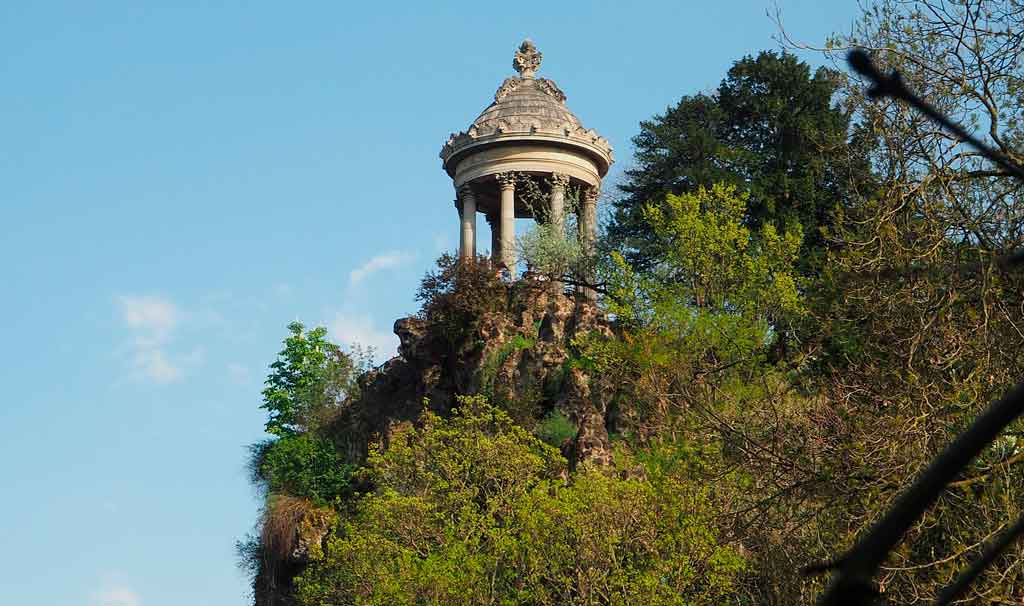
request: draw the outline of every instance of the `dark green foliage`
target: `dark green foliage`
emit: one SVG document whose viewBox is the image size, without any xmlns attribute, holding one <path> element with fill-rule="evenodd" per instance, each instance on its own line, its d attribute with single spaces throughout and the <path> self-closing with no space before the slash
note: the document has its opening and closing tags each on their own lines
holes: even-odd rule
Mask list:
<svg viewBox="0 0 1024 606">
<path fill-rule="evenodd" d="M 674 108 L 641 124 L 641 133 L 632 140 L 636 148 L 635 167 L 626 171 L 628 180 L 621 188 L 625 195 L 615 202 L 615 215 L 608 232 L 613 242 L 637 268 L 643 269 L 661 261 L 664 247 L 673 244 L 658 237 L 643 218 L 643 205 L 664 199 L 666 193 L 680 194 L 721 183 L 735 186 L 750 196 L 745 223 L 756 231 L 765 223 L 774 223 L 781 233 L 800 228 L 805 235 L 803 252 L 805 267 L 826 244 L 826 232 L 834 222 L 833 209 L 849 200 L 856 186 L 865 187 L 871 180 L 864 152 L 851 142 L 848 114 L 831 103 L 841 79 L 837 73 L 821 67 L 812 76 L 809 67 L 791 54 L 763 51 L 756 58 L 748 56 L 735 63 L 714 94 L 684 96 Z"/>
<path fill-rule="evenodd" d="M 285 436 L 257 445 L 257 471 L 270 493 L 291 495 L 308 499 L 319 505 L 329 504 L 348 494 L 352 469 L 339 454 L 332 442 L 326 439 L 303 434 Z"/>
<path fill-rule="evenodd" d="M 426 275 L 422 281 L 416 297 L 421 303 L 420 315 L 426 320 L 433 333 L 442 337 L 452 344 L 458 342 L 475 324 L 482 313 L 507 309 L 509 293 L 486 257 L 478 257 L 475 263 L 459 263 L 457 258 L 446 253 L 437 260 L 437 270 Z"/>
</svg>

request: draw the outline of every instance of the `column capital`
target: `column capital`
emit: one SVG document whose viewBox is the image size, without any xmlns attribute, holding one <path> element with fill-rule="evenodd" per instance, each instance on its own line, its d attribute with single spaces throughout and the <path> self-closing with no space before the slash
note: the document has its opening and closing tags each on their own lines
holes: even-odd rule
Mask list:
<svg viewBox="0 0 1024 606">
<path fill-rule="evenodd" d="M 495 174 L 495 177 L 499 185 L 502 190 L 514 189 L 517 178 L 517 173 L 513 172 L 500 172 Z"/>
<path fill-rule="evenodd" d="M 457 188 L 457 195 L 459 199 L 463 199 L 467 197 L 475 197 L 475 191 L 469 183 L 465 183 Z"/>
<path fill-rule="evenodd" d="M 552 173 L 549 178 L 549 182 L 551 183 L 552 187 L 556 187 L 564 189 L 568 186 L 570 178 L 569 176 L 564 174 L 558 173 Z"/>
<path fill-rule="evenodd" d="M 591 186 L 584 189 L 582 198 L 585 204 L 596 204 L 597 201 L 600 194 L 600 189 L 596 186 Z"/>
</svg>

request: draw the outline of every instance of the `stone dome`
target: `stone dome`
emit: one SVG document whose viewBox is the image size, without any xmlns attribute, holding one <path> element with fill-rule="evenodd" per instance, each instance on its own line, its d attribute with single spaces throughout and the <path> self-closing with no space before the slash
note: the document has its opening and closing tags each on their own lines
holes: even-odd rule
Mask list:
<svg viewBox="0 0 1024 606">
<path fill-rule="evenodd" d="M 566 96 L 552 80 L 534 77 L 534 73 L 539 66 L 541 55 L 530 41 L 526 41 L 520 48 L 513 63 L 521 75 L 505 79 L 494 95 L 494 101 L 476 119 L 466 131 L 452 134 L 440 153 L 444 168 L 457 182 L 460 162 L 482 151 L 508 145 L 560 149 L 584 156 L 592 165 L 597 179 L 605 175 L 613 161 L 611 148 L 607 140 L 591 129 L 586 129 L 565 104 Z"/>
</svg>

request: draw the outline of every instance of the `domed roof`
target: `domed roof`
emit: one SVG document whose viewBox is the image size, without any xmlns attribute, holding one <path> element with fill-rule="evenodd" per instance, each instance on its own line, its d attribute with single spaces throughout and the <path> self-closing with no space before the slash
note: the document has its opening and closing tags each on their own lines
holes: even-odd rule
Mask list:
<svg viewBox="0 0 1024 606">
<path fill-rule="evenodd" d="M 581 127 L 579 120 L 565 105 L 565 96 L 555 83 L 546 79 L 507 78 L 496 93 L 494 102 L 484 110 L 469 128 L 469 134 L 480 134 L 491 133 L 500 128 L 508 130 L 510 126 L 526 123 L 535 128 L 551 125 L 564 126 L 573 130 Z"/>
<path fill-rule="evenodd" d="M 444 167 L 450 174 L 454 174 L 456 163 L 476 150 L 504 143 L 534 143 L 575 148 L 584 152 L 596 162 L 602 177 L 613 161 L 611 148 L 606 139 L 591 129 L 586 129 L 565 104 L 566 96 L 552 80 L 534 77 L 534 73 L 539 66 L 542 55 L 528 39 L 522 43 L 512 63 L 521 76 L 507 78 L 496 91 L 493 103 L 482 112 L 466 131 L 451 135 L 440 154 Z"/>
</svg>

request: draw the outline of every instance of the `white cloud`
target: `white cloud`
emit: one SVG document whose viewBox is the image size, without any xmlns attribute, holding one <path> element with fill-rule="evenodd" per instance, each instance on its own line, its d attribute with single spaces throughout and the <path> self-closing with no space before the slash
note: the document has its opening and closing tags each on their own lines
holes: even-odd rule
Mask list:
<svg viewBox="0 0 1024 606">
<path fill-rule="evenodd" d="M 147 348 L 143 347 L 135 350 L 132 356 L 132 365 L 138 373 L 158 383 L 167 383 L 172 382 L 180 378 L 182 374 L 181 367 L 170 362 L 165 352 L 159 348 Z"/>
<path fill-rule="evenodd" d="M 90 604 L 93 606 L 142 606 L 142 601 L 138 593 L 129 587 L 122 585 L 111 585 L 103 588 L 92 593 L 90 597 Z"/>
<path fill-rule="evenodd" d="M 364 347 L 372 347 L 375 352 L 375 358 L 379 363 L 395 355 L 397 351 L 398 339 L 391 331 L 381 331 L 375 328 L 372 318 L 367 315 L 360 315 L 338 312 L 328 328 L 334 340 L 346 346 L 357 344 Z"/>
<path fill-rule="evenodd" d="M 349 277 L 349 281 L 351 285 L 357 285 L 371 275 L 380 271 L 387 269 L 392 269 L 410 262 L 415 259 L 415 255 L 410 253 L 398 251 L 389 251 L 374 257 L 358 268 L 350 272 Z"/>
<path fill-rule="evenodd" d="M 195 366 L 202 362 L 205 353 L 199 347 L 182 356 L 173 356 L 168 353 L 167 346 L 184 315 L 173 302 L 165 298 L 154 296 L 121 295 L 115 299 L 122 321 L 131 334 L 128 344 L 128 363 L 134 375 L 158 383 L 169 383 L 182 378 L 184 366 Z"/>
<path fill-rule="evenodd" d="M 132 329 L 163 335 L 169 333 L 179 322 L 181 314 L 177 307 L 171 302 L 163 298 L 152 296 L 138 296 L 124 295 L 117 298 L 125 324 Z"/>
</svg>

